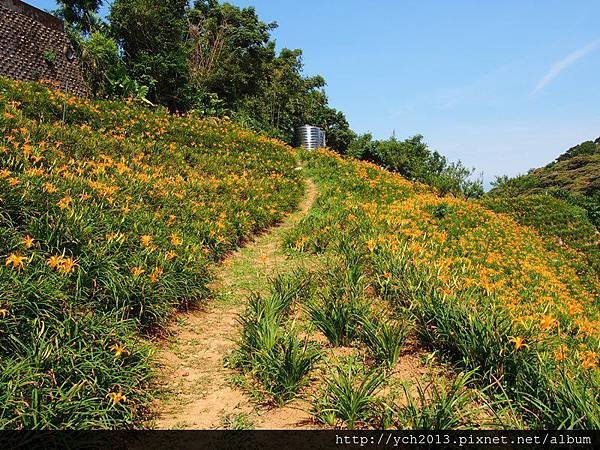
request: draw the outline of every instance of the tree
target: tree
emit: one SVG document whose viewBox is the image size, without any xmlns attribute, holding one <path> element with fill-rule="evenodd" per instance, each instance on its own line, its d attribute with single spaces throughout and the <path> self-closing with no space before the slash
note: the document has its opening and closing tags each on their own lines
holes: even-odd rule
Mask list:
<svg viewBox="0 0 600 450">
<path fill-rule="evenodd" d="M 349 145 L 346 153 L 347 155 L 358 159 L 369 160 L 374 160 L 374 145 L 373 138 L 371 133 L 366 133 L 364 134 L 355 136 L 355 138 L 351 141 Z"/>
<path fill-rule="evenodd" d="M 59 7 L 55 13 L 66 22 L 68 26 L 69 26 L 81 33 L 87 34 L 101 22 L 101 21 L 97 14 L 99 9 L 103 2 L 102 0 L 57 0 Z"/>
<path fill-rule="evenodd" d="M 461 161 L 446 164 L 439 174 L 430 177 L 430 183 L 436 187 L 441 195 L 445 195 L 450 194 L 467 198 L 478 198 L 482 197 L 484 193 L 483 186 L 482 177 L 473 180 L 471 177 L 474 173 L 474 169 L 470 169 L 463 165 Z"/>
<path fill-rule="evenodd" d="M 343 154 L 347 151 L 348 147 L 356 135 L 350 128 L 347 120 L 343 112 L 337 110 L 329 107 L 324 104 L 322 114 L 323 118 L 321 122 L 317 122 L 326 132 L 327 146 Z"/>
<path fill-rule="evenodd" d="M 433 157 L 431 152 L 427 146 L 423 141 L 423 135 L 416 135 L 401 142 L 394 137 L 387 140 L 378 141 L 374 148 L 374 162 L 375 162 L 389 169 L 400 173 L 409 180 L 425 181 L 430 174 L 438 169 L 439 163 L 439 156 Z M 435 168 L 431 167 L 432 159 L 435 163 Z"/>
<path fill-rule="evenodd" d="M 303 99 L 307 91 L 307 86 L 311 81 L 302 77 L 300 72 L 302 67 L 300 50 L 283 49 L 278 56 L 274 57 L 266 66 L 264 75 L 255 94 L 242 99 L 234 116 L 249 118 L 255 122 L 261 130 L 289 142 L 293 139 L 294 129 L 298 124 L 303 107 Z"/>
<path fill-rule="evenodd" d="M 423 182 L 436 187 L 441 196 L 449 194 L 470 198 L 480 197 L 484 193 L 481 179 L 471 180 L 474 170 L 467 168 L 460 161 L 449 163 L 446 157 L 436 151 L 432 151 L 423 140 L 423 135 L 416 135 L 403 141 L 397 140 L 394 136 L 387 140 L 372 140 L 371 134 L 365 134 L 357 137 L 351 142 L 348 148 L 348 154 L 355 157 L 373 162 L 395 172 L 399 173 L 409 180 Z"/>
<path fill-rule="evenodd" d="M 187 0 L 115 0 L 111 7 L 110 18 L 112 33 L 122 49 L 125 64 L 131 77 L 149 87 L 149 100 L 166 106 L 173 110 L 188 108 L 190 101 L 190 93 L 186 41 L 187 31 L 186 10 Z"/>
<path fill-rule="evenodd" d="M 113 98 L 129 97 L 148 102 L 146 98 L 149 89 L 130 77 L 127 72 L 124 62 L 121 57 L 118 46 L 115 40 L 107 34 L 100 31 L 93 31 L 87 38 L 83 38 L 77 43 L 83 68 L 83 73 L 91 94 L 96 97 Z"/>
<path fill-rule="evenodd" d="M 303 76 L 302 50 L 283 48 L 277 55 L 271 32 L 278 24 L 262 22 L 252 7 L 242 8 L 215 0 L 196 0 L 191 8 L 187 8 L 188 0 L 115 0 L 111 7 L 109 24 L 101 23 L 93 27 L 87 17 L 97 10 L 102 0 L 64 0 L 64 13 L 76 26 L 75 38 L 93 94 L 100 96 L 130 95 L 139 96 L 140 92 L 146 93 L 150 101 L 167 106 L 172 110 L 193 110 L 204 115 L 229 116 L 246 126 L 293 143 L 295 127 L 305 123 L 321 126 L 326 132 L 329 146 L 343 153 L 355 136 L 342 112 L 330 107 L 324 89 L 326 83 L 322 76 Z"/>
<path fill-rule="evenodd" d="M 277 27 L 276 23 L 267 23 L 260 21 L 253 7 L 241 8 L 226 3 L 221 4 L 216 0 L 196 0 L 188 15 L 189 26 L 188 41 L 190 51 L 189 62 L 191 81 L 195 89 L 201 94 L 214 93 L 222 100 L 227 108 L 234 109 L 239 106 L 241 100 L 257 94 L 269 68 L 275 57 L 275 45 L 270 39 L 270 31 Z"/>
<path fill-rule="evenodd" d="M 125 68 L 119 53 L 118 45 L 114 39 L 100 32 L 92 32 L 88 39 L 82 40 L 79 44 L 81 52 L 81 57 L 85 76 L 92 95 L 99 97 L 111 96 L 110 87 L 110 80 L 115 80 L 125 75 Z"/>
<path fill-rule="evenodd" d="M 261 22 L 253 8 L 240 8 L 226 3 L 221 4 L 216 0 L 196 0 L 188 15 L 190 27 L 189 37 L 191 81 L 197 94 L 196 110 L 227 113 L 250 128 L 268 133 L 292 143 L 295 127 L 307 123 L 320 126 L 327 132 L 329 145 L 343 152 L 354 136 L 343 113 L 330 108 L 324 91 L 325 81 L 321 76 L 305 77 L 302 73 L 302 51 L 298 49 L 282 49 L 277 56 L 270 33 L 278 24 Z"/>
</svg>

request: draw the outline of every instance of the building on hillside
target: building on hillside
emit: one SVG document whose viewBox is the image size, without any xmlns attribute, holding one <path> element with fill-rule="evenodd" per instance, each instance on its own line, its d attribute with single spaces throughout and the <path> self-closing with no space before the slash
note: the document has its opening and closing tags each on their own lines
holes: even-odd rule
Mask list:
<svg viewBox="0 0 600 450">
<path fill-rule="evenodd" d="M 321 128 L 314 126 L 308 125 L 304 125 L 296 128 L 296 145 L 308 149 L 313 149 L 322 148 L 326 146 L 326 133 Z"/>
<path fill-rule="evenodd" d="M 63 91 L 82 96 L 86 94 L 86 87 L 79 62 L 76 57 L 70 41 L 66 34 L 61 20 L 20 0 L 0 0 L 0 76 L 5 76 L 13 79 L 35 81 L 47 80 Z"/>
</svg>

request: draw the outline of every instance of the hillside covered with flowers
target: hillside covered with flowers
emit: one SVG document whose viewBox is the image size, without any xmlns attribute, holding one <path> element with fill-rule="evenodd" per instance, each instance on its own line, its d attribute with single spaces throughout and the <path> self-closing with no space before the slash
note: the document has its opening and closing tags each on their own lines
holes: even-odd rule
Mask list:
<svg viewBox="0 0 600 450">
<path fill-rule="evenodd" d="M 172 114 L 163 109 L 142 107 L 131 101 L 96 101 L 74 98 L 36 83 L 19 83 L 0 78 L 0 428 L 122 428 L 142 426 L 149 412 L 154 344 L 149 341 L 176 310 L 210 299 L 211 265 L 297 208 L 307 177 L 315 182 L 319 197 L 306 216 L 284 236 L 288 254 L 326 255 L 335 263 L 326 274 L 297 272 L 295 282 L 276 281 L 272 297 L 252 297 L 248 312 L 241 319 L 243 330 L 236 365 L 283 404 L 302 394 L 325 348 L 350 347 L 366 352 L 361 363 L 378 375 L 369 396 L 392 374 L 408 334 L 449 364 L 469 373 L 460 388 L 481 388 L 530 427 L 598 428 L 599 423 L 599 277 L 587 255 L 576 246 L 558 246 L 536 230 L 486 208 L 482 202 L 441 195 L 431 187 L 409 181 L 374 164 L 345 157 L 330 151 L 302 152 L 224 120 Z M 374 421 L 368 400 L 351 417 L 337 407 L 348 379 L 341 370 L 328 381 L 325 400 L 317 399 L 314 414 L 326 423 L 347 426 L 381 426 Z M 434 409 L 425 396 L 414 406 L 411 420 L 386 406 L 386 426 L 422 427 L 425 407 Z M 297 321 L 309 322 L 302 337 L 293 329 Z M 456 419 L 446 426 L 464 426 L 460 412 L 452 411 Z M 395 328 L 400 319 L 411 326 Z"/>
<path fill-rule="evenodd" d="M 0 372 L 0 428 L 123 427 L 139 422 L 149 399 L 146 389 L 151 351 L 139 334 L 162 324 L 173 309 L 207 297 L 207 267 L 255 233 L 275 223 L 295 206 L 304 189 L 292 150 L 281 142 L 248 132 L 227 121 L 172 115 L 162 108 L 149 109 L 122 102 L 91 101 L 75 98 L 33 83 L 17 83 L 0 78 Z"/>
</svg>

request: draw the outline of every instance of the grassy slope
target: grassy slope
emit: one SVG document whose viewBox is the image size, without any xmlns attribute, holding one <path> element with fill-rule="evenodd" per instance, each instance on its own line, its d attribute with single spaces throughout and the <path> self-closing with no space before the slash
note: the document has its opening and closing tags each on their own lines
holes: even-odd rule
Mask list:
<svg viewBox="0 0 600 450">
<path fill-rule="evenodd" d="M 149 350 L 142 342 L 140 331 L 161 323 L 173 306 L 206 295 L 206 266 L 252 233 L 278 220 L 296 204 L 302 188 L 292 154 L 281 144 L 241 130 L 226 122 L 202 121 L 116 103 L 80 101 L 31 84 L 17 84 L 1 80 L 0 85 L 0 200 L 0 344 L 0 427 L 121 427 L 136 424 L 146 405 Z M 463 366 L 478 371 L 481 383 L 498 380 L 533 424 L 549 426 L 598 426 L 598 279 L 580 253 L 542 239 L 534 230 L 472 202 L 437 197 L 430 190 L 370 164 L 341 159 L 335 154 L 320 152 L 307 155 L 310 174 L 319 182 L 321 193 L 315 209 L 288 235 L 287 246 L 304 252 L 349 251 L 359 254 L 367 280 L 385 300 L 413 311 L 423 340 Z"/>
<path fill-rule="evenodd" d="M 534 180 L 534 185 L 531 190 L 542 190 L 554 187 L 563 189 L 584 195 L 589 195 L 600 190 L 600 181 L 598 175 L 600 172 L 600 144 L 594 154 L 580 155 L 558 161 L 545 167 L 537 169 L 527 176 Z"/>
<path fill-rule="evenodd" d="M 514 197 L 495 196 L 483 198 L 482 204 L 491 210 L 500 213 L 508 214 L 521 225 L 533 227 L 546 239 L 558 249 L 567 246 L 581 253 L 595 270 L 600 274 L 600 234 L 594 225 L 589 221 L 587 213 L 584 209 L 548 195 L 523 195 Z"/>
<path fill-rule="evenodd" d="M 584 226 L 589 227 L 588 221 L 596 227 L 600 226 L 600 138 L 595 141 L 587 141 L 572 148 L 544 167 L 533 170 L 526 174 L 511 179 L 492 189 L 488 196 L 492 198 L 491 206 L 507 209 L 519 220 L 526 217 L 526 222 L 539 228 L 545 234 L 550 228 L 541 221 L 535 221 L 535 214 L 531 214 L 525 209 L 519 211 L 522 202 L 530 205 L 537 204 L 535 208 L 549 206 L 548 213 L 555 220 L 562 221 L 564 225 L 578 227 Z M 518 202 L 510 208 L 505 208 L 506 202 L 497 203 L 492 199 L 501 198 L 531 197 Z M 587 217 L 583 217 L 577 212 L 573 210 L 572 206 L 577 206 L 587 211 Z M 564 239 L 562 232 L 565 227 L 561 224 L 555 228 L 555 234 Z M 551 202 L 541 197 L 549 195 L 565 202 Z M 585 235 L 584 239 L 589 239 L 589 235 Z M 571 219 L 565 220 L 569 214 Z"/>
<path fill-rule="evenodd" d="M 494 193 L 515 195 L 526 194 L 538 194 L 550 189 L 560 189 L 576 194 L 592 196 L 600 190 L 600 138 L 595 141 L 587 141 L 570 149 L 560 156 L 553 162 L 544 167 L 533 170 L 527 174 L 510 180 L 505 184 L 493 190 Z"/>
<path fill-rule="evenodd" d="M 173 307 L 207 296 L 207 267 L 252 234 L 276 222 L 295 206 L 303 189 L 300 175 L 295 170 L 295 156 L 284 144 L 238 129 L 232 123 L 172 116 L 162 109 L 150 110 L 122 103 L 89 101 L 68 97 L 35 84 L 16 83 L 0 78 L 0 403 L 0 428 L 36 427 L 109 428 L 133 426 L 142 416 L 150 396 L 146 389 L 151 349 L 142 342 L 143 331 L 161 324 Z"/>
<path fill-rule="evenodd" d="M 412 184 L 373 165 L 343 159 L 332 153 L 319 152 L 307 155 L 310 171 L 320 185 L 321 194 L 312 213 L 290 235 L 287 243 L 290 248 L 306 252 L 345 251 L 350 247 L 367 262 L 365 274 L 383 297 L 399 307 L 409 308 L 414 314 L 422 340 L 466 369 L 476 369 L 482 384 L 497 382 L 532 426 L 596 427 L 600 424 L 598 355 L 599 341 L 599 279 L 580 253 L 567 247 L 557 249 L 555 244 L 543 239 L 531 228 L 521 226 L 508 216 L 495 214 L 477 203 L 438 197 L 422 186 Z"/>
</svg>

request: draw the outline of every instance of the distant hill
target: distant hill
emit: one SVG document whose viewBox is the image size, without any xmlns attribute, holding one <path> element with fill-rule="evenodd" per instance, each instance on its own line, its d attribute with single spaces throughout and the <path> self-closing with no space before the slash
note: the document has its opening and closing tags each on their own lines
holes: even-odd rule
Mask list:
<svg viewBox="0 0 600 450">
<path fill-rule="evenodd" d="M 502 177 L 497 180 L 494 188 L 487 194 L 492 197 L 511 197 L 523 195 L 535 195 L 546 194 L 580 207 L 586 210 L 590 221 L 598 228 L 600 224 L 600 137 L 594 141 L 587 141 L 571 148 L 561 155 L 554 161 L 544 167 L 532 170 L 528 173 L 514 178 Z"/>
</svg>

